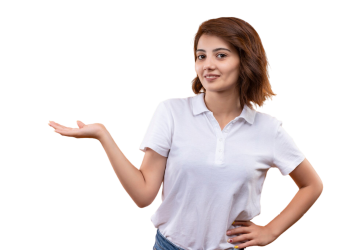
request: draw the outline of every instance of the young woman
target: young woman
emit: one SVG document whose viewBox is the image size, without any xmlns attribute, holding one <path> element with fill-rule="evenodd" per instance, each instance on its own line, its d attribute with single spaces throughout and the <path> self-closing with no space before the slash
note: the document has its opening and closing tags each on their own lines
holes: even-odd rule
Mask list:
<svg viewBox="0 0 350 250">
<path fill-rule="evenodd" d="M 321 194 L 323 187 L 321 180 L 311 165 L 282 126 L 282 122 L 272 116 L 255 110 L 251 103 L 262 106 L 265 100 L 274 96 L 268 78 L 266 55 L 258 34 L 247 22 L 237 18 L 227 17 L 208 20 L 200 25 L 194 41 L 195 68 L 197 76 L 192 82 L 192 89 L 196 96 L 168 99 L 160 102 L 153 116 L 140 147 L 145 154 L 140 170 L 133 166 L 119 149 L 103 124 L 85 124 L 78 121 L 79 128 L 69 128 L 53 122 L 49 123 L 61 135 L 79 138 L 97 138 L 104 148 L 115 171 L 124 188 L 139 207 L 145 207 L 151 204 L 155 198 L 163 181 L 162 203 L 151 219 L 157 229 L 156 240 L 153 249 L 207 250 L 230 249 L 243 249 L 247 247 L 269 245 L 305 214 Z M 300 189 L 286 208 L 268 224 L 263 226 L 254 224 L 251 220 L 260 213 L 260 198 L 262 188 L 267 172 L 272 167 L 278 168 L 284 176 L 289 174 Z"/>
</svg>

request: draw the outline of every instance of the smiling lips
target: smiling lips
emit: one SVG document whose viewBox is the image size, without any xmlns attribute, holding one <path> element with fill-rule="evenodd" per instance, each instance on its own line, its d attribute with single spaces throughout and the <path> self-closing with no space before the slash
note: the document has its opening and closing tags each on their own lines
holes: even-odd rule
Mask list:
<svg viewBox="0 0 350 250">
<path fill-rule="evenodd" d="M 210 75 L 206 75 L 205 77 L 208 81 L 212 81 L 220 77 L 219 75 L 214 75 L 208 74 Z"/>
<path fill-rule="evenodd" d="M 219 77 L 219 75 L 213 74 L 208 74 L 204 75 L 205 78 L 215 76 L 215 77 Z"/>
</svg>

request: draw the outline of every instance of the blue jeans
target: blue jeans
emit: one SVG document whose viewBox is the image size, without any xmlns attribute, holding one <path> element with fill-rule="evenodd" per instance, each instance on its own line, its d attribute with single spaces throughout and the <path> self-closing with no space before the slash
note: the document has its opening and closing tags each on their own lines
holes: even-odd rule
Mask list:
<svg viewBox="0 0 350 250">
<path fill-rule="evenodd" d="M 157 229 L 156 239 L 155 244 L 153 247 L 153 250 L 184 250 L 184 249 L 177 246 L 171 242 L 160 233 L 159 229 Z"/>
<path fill-rule="evenodd" d="M 184 249 L 177 246 L 171 242 L 160 233 L 159 229 L 157 229 L 156 240 L 154 247 L 153 245 L 153 250 L 184 250 Z M 234 249 L 232 246 L 232 250 L 242 250 L 246 248 L 240 249 Z"/>
</svg>

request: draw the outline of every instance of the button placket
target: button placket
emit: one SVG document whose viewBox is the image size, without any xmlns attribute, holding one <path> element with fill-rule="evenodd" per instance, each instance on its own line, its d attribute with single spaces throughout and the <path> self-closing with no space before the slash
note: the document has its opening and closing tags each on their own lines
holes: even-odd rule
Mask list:
<svg viewBox="0 0 350 250">
<path fill-rule="evenodd" d="M 217 147 L 216 157 L 216 161 L 219 165 L 223 164 L 224 159 L 225 143 L 225 135 L 220 129 L 220 134 L 219 132 L 217 138 L 217 142 L 216 149 Z M 226 127 L 225 130 L 227 129 Z"/>
<path fill-rule="evenodd" d="M 225 144 L 225 140 L 232 124 L 232 122 L 228 123 L 222 131 L 221 128 L 219 124 L 212 113 L 211 112 L 206 114 L 209 119 L 209 120 L 213 127 L 216 134 L 217 140 L 216 146 L 215 161 L 216 165 L 223 165 L 224 161 Z"/>
</svg>

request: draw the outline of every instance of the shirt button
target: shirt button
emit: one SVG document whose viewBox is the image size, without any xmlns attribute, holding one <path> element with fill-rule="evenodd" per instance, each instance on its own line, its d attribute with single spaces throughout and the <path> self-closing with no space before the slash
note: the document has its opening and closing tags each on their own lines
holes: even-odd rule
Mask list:
<svg viewBox="0 0 350 250">
<path fill-rule="evenodd" d="M 221 148 L 219 151 L 220 152 L 222 152 Z"/>
<path fill-rule="evenodd" d="M 224 139 L 220 138 L 219 141 L 222 141 Z"/>
</svg>

